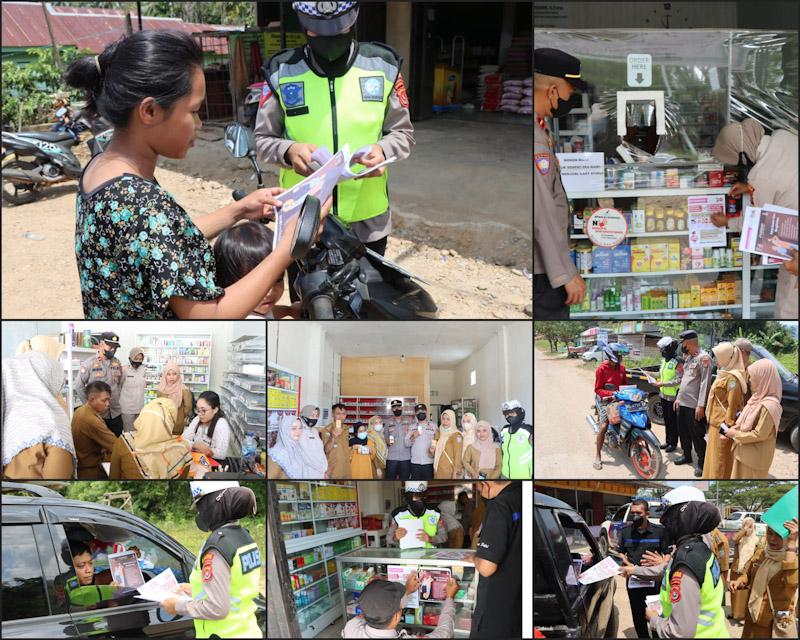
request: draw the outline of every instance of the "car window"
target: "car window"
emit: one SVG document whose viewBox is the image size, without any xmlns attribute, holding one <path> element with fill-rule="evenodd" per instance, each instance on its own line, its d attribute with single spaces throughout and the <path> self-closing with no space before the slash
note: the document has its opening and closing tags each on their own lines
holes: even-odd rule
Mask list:
<svg viewBox="0 0 800 640">
<path fill-rule="evenodd" d="M 167 569 L 171 569 L 178 582 L 188 582 L 188 576 L 181 559 L 140 531 L 122 527 L 94 523 L 78 524 L 71 523 L 58 526 L 65 538 L 73 543 L 80 541 L 90 549 L 93 574 L 90 583 L 77 582 L 74 567 L 68 568 L 59 581 L 61 601 L 67 604 L 72 612 L 108 606 L 110 602 L 119 605 L 140 602 L 134 598 L 136 587 L 124 584 L 115 564 L 113 575 L 108 555 L 125 550 L 136 552 L 139 568 L 145 583 Z M 118 584 L 112 585 L 113 580 Z"/>
<path fill-rule="evenodd" d="M 565 543 L 565 537 L 559 524 L 552 510 L 548 509 L 540 509 L 539 511 L 543 527 L 541 534 L 544 539 L 549 540 L 552 547 L 553 559 L 559 578 L 569 586 L 572 583 L 577 584 L 572 566 L 569 550 Z M 545 548 L 544 553 L 549 553 L 549 549 Z"/>
<path fill-rule="evenodd" d="M 614 515 L 612 519 L 613 520 L 615 521 L 624 519 L 628 505 L 624 505 L 626 506 L 621 507 Z"/>
<path fill-rule="evenodd" d="M 743 515 L 742 512 L 733 512 L 729 517 L 728 519 L 734 521 L 741 519 Z"/>
<path fill-rule="evenodd" d="M 559 519 L 563 528 L 567 545 L 569 549 L 573 565 L 578 573 L 582 572 L 594 565 L 600 558 L 594 554 L 592 547 L 582 525 L 576 522 L 569 516 L 563 513 L 559 513 Z"/>
<path fill-rule="evenodd" d="M 29 525 L 3 525 L 2 561 L 2 621 L 45 616 L 50 614 L 39 557 L 38 545 L 33 533 L 33 527 Z"/>
</svg>

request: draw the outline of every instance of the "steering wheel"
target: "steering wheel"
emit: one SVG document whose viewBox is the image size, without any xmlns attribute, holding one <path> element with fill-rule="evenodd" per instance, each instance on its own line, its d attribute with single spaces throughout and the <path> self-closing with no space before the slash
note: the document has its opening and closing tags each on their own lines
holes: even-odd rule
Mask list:
<svg viewBox="0 0 800 640">
<path fill-rule="evenodd" d="M 319 199 L 313 196 L 307 196 L 300 211 L 291 246 L 291 257 L 295 260 L 299 260 L 305 257 L 311 248 L 313 244 L 320 221 L 321 213 L 321 204 Z"/>
</svg>

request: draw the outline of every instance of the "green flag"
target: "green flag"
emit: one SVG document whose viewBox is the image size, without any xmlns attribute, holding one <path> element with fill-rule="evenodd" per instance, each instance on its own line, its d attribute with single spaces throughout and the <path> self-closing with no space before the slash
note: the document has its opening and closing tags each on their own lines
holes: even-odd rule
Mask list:
<svg viewBox="0 0 800 640">
<path fill-rule="evenodd" d="M 785 494 L 769 509 L 762 515 L 761 520 L 777 533 L 784 539 L 788 537 L 789 532 L 783 525 L 784 522 L 798 517 L 798 487 L 796 484 L 795 487 Z"/>
</svg>

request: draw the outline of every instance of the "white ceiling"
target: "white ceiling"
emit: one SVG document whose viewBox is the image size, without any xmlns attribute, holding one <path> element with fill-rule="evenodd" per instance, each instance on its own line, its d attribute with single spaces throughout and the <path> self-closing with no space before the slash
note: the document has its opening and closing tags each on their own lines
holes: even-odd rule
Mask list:
<svg viewBox="0 0 800 640">
<path fill-rule="evenodd" d="M 340 321 L 323 323 L 326 339 L 341 356 L 372 356 L 401 355 L 430 358 L 431 368 L 444 368 L 456 365 L 480 348 L 507 323 L 494 321 L 425 321 L 396 321 L 374 322 Z"/>
</svg>

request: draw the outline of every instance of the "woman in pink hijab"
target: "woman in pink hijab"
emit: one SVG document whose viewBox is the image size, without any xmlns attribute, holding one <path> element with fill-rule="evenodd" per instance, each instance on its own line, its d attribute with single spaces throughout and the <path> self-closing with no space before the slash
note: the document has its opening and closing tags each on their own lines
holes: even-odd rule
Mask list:
<svg viewBox="0 0 800 640">
<path fill-rule="evenodd" d="M 769 360 L 764 357 L 747 368 L 752 395 L 743 409 L 735 424 L 725 435 L 734 441 L 732 448 L 734 460 L 731 479 L 759 478 L 766 479 L 774 456 L 778 428 L 782 414 L 781 400 L 782 394 L 782 385 L 776 366 Z"/>
<path fill-rule="evenodd" d="M 168 362 L 162 371 L 161 378 L 157 390 L 157 397 L 165 397 L 170 399 L 176 405 L 177 411 L 177 417 L 173 431 L 173 435 L 181 435 L 185 429 L 187 417 L 193 408 L 192 403 L 192 393 L 183 383 L 179 365 L 174 362 Z"/>
</svg>

